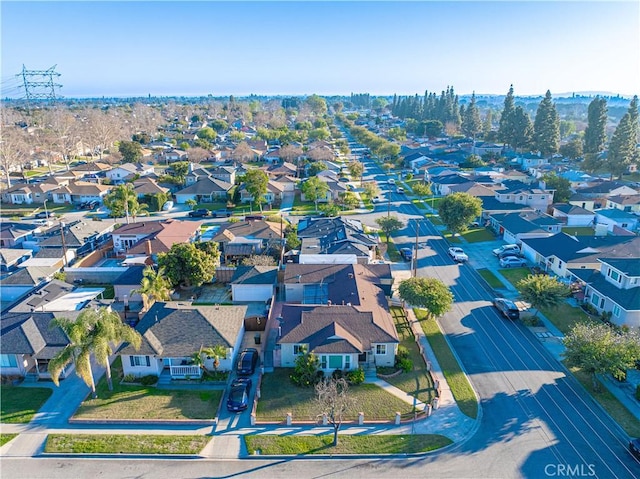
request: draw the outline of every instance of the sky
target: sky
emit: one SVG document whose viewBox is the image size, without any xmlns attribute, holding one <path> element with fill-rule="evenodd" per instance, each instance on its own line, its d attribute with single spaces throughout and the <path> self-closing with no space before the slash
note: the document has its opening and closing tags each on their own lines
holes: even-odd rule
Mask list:
<svg viewBox="0 0 640 479">
<path fill-rule="evenodd" d="M 151 1 L 136 2 L 48 1 L 42 2 L 2 0 L 0 5 L 1 25 L 1 97 L 23 97 L 21 72 L 24 65 L 29 70 L 44 70 L 56 65 L 57 82 L 64 86 L 57 92 L 64 97 L 210 95 L 347 95 L 353 92 L 377 95 L 438 93 L 451 84 L 459 94 L 505 94 L 512 83 L 516 95 L 543 95 L 548 89 L 554 94 L 577 92 L 610 92 L 627 96 L 640 93 L 640 2 L 546 1 L 510 1 L 312 2 L 290 1 L 283 2 Z"/>
</svg>

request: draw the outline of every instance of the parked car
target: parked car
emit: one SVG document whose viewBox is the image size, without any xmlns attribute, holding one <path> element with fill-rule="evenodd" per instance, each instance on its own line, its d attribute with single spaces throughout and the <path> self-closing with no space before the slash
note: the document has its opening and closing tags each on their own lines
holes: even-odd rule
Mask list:
<svg viewBox="0 0 640 479">
<path fill-rule="evenodd" d="M 220 217 L 220 218 L 225 217 L 230 217 L 232 214 L 232 212 L 227 210 L 218 210 L 216 211 L 212 211 L 212 216 L 217 218 Z"/>
<path fill-rule="evenodd" d="M 464 252 L 462 248 L 458 247 L 451 247 L 447 250 L 449 255 L 454 261 L 459 262 L 465 262 L 469 260 L 468 255 Z"/>
<path fill-rule="evenodd" d="M 257 220 L 265 220 L 266 216 L 265 215 L 261 215 L 257 214 L 255 215 L 245 215 L 245 219 L 246 221 Z"/>
<path fill-rule="evenodd" d="M 509 249 L 502 252 L 498 255 L 498 258 L 501 259 L 512 256 L 515 257 L 522 257 L 521 254 L 520 250 L 513 249 Z"/>
<path fill-rule="evenodd" d="M 211 215 L 211 211 L 205 208 L 201 208 L 201 209 L 194 210 L 189 212 L 188 215 L 190 217 L 207 217 Z"/>
<path fill-rule="evenodd" d="M 403 187 L 398 187 L 397 189 L 397 193 L 401 194 L 405 194 L 403 193 L 405 192 Z"/>
<path fill-rule="evenodd" d="M 53 222 L 49 220 L 45 219 L 38 219 L 34 221 L 34 224 L 38 226 L 44 227 L 53 225 Z"/>
<path fill-rule="evenodd" d="M 525 259 L 514 256 L 510 256 L 500 259 L 500 266 L 504 268 L 517 267 L 521 267 L 526 266 L 527 263 Z"/>
<path fill-rule="evenodd" d="M 253 374 L 257 365 L 259 361 L 258 352 L 255 348 L 246 348 L 240 353 L 239 358 L 237 363 L 236 372 L 239 376 L 249 376 Z"/>
<path fill-rule="evenodd" d="M 518 245 L 514 244 L 506 244 L 492 251 L 494 255 L 498 256 L 501 253 L 508 250 L 515 250 L 520 251 L 520 247 Z"/>
<path fill-rule="evenodd" d="M 165 202 L 162 207 L 162 211 L 170 211 L 174 206 L 174 202 L 169 200 L 170 201 Z"/>
<path fill-rule="evenodd" d="M 636 438 L 629 441 L 629 450 L 634 457 L 639 460 L 640 460 L 640 438 Z"/>
<path fill-rule="evenodd" d="M 508 319 L 516 320 L 519 319 L 519 310 L 517 306 L 512 301 L 502 298 L 493 298 L 493 305 L 499 310 L 502 315 Z"/>
<path fill-rule="evenodd" d="M 53 212 L 47 211 L 44 211 L 37 213 L 35 216 L 36 219 L 44 219 L 49 218 L 53 218 L 57 215 Z"/>
<path fill-rule="evenodd" d="M 406 261 L 410 261 L 412 260 L 413 252 L 411 248 L 401 248 L 400 250 L 400 254 L 403 258 Z"/>
<path fill-rule="evenodd" d="M 227 409 L 231 412 L 238 412 L 247 409 L 249 401 L 251 387 L 252 385 L 252 380 L 248 378 L 237 378 L 232 382 L 227 403 Z"/>
<path fill-rule="evenodd" d="M 395 184 L 395 179 L 391 178 L 389 179 L 388 180 L 388 184 L 392 184 L 391 185 Z"/>
</svg>

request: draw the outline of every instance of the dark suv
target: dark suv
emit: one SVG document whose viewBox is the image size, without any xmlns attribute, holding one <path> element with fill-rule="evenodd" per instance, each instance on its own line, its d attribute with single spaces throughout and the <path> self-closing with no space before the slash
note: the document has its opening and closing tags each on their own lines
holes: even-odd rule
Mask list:
<svg viewBox="0 0 640 479">
<path fill-rule="evenodd" d="M 512 301 L 502 298 L 494 298 L 493 303 L 496 308 L 500 311 L 502 315 L 509 319 L 515 320 L 519 319 L 519 310 L 517 306 Z"/>
<path fill-rule="evenodd" d="M 236 372 L 239 376 L 249 376 L 253 374 L 257 365 L 259 361 L 258 355 L 258 351 L 254 348 L 246 348 L 241 352 L 237 363 Z"/>
<path fill-rule="evenodd" d="M 205 217 L 210 216 L 211 213 L 209 209 L 203 208 L 199 209 L 192 211 L 191 210 L 188 214 L 189 217 Z"/>
</svg>

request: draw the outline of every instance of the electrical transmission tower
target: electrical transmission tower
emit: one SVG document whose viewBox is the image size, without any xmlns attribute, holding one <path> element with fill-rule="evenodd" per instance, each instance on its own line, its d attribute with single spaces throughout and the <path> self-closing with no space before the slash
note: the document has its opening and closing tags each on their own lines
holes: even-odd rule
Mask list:
<svg viewBox="0 0 640 479">
<path fill-rule="evenodd" d="M 25 91 L 25 98 L 28 104 L 35 100 L 55 101 L 57 97 L 56 94 L 56 88 L 62 88 L 62 84 L 54 83 L 54 77 L 59 77 L 62 75 L 55 71 L 56 65 L 46 70 L 29 70 L 23 65 L 22 73 L 16 75 L 22 77 L 23 83 L 23 87 Z"/>
</svg>

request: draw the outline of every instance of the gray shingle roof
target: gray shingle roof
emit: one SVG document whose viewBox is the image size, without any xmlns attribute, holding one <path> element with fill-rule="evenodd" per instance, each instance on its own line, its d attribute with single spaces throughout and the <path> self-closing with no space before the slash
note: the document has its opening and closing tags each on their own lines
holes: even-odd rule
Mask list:
<svg viewBox="0 0 640 479">
<path fill-rule="evenodd" d="M 622 289 L 618 288 L 608 281 L 605 278 L 598 270 L 574 269 L 570 269 L 571 273 L 578 277 L 583 281 L 588 284 L 602 295 L 609 298 L 621 307 L 628 311 L 636 311 L 640 310 L 640 286 L 628 289 Z"/>
<path fill-rule="evenodd" d="M 579 236 L 574 238 L 564 233 L 559 233 L 550 237 L 542 238 L 523 239 L 522 242 L 544 257 L 555 256 L 567 263 L 574 261 L 596 263 L 599 258 L 636 258 L 640 249 L 640 238 L 624 236 Z"/>
<path fill-rule="evenodd" d="M 601 258 L 600 261 L 609 265 L 618 270 L 631 277 L 640 277 L 640 256 L 635 258 L 627 258 L 623 259 L 613 258 Z"/>
<path fill-rule="evenodd" d="M 194 194 L 207 195 L 213 192 L 228 192 L 232 188 L 231 184 L 215 178 L 205 177 L 199 180 L 195 183 L 177 192 L 176 195 Z"/>
<path fill-rule="evenodd" d="M 0 350 L 2 354 L 43 354 L 43 350 L 48 347 L 47 359 L 49 359 L 69 343 L 68 336 L 59 328 L 51 328 L 50 323 L 56 317 L 65 317 L 73 320 L 78 315 L 80 311 L 60 313 L 37 313 L 11 312 L 4 314 L 1 319 Z"/>
<path fill-rule="evenodd" d="M 233 277 L 232 276 L 231 284 L 265 284 L 272 285 L 276 284 L 278 268 L 277 266 L 239 266 L 236 270 Z"/>
<path fill-rule="evenodd" d="M 195 306 L 174 302 L 155 303 L 151 309 L 145 314 L 136 328 L 143 338 L 141 347 L 137 352 L 132 345 L 125 345 L 119 352 L 123 354 L 133 354 L 154 355 L 167 357 L 181 357 L 190 356 L 202 346 L 207 347 L 218 345 L 233 347 L 244 326 L 244 320 L 247 309 L 246 305 L 230 306 Z"/>
</svg>

